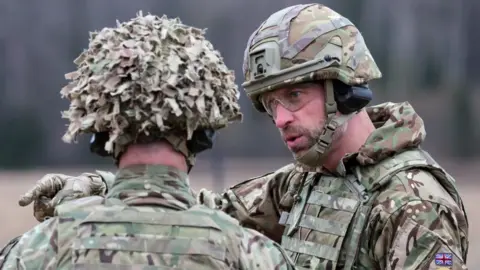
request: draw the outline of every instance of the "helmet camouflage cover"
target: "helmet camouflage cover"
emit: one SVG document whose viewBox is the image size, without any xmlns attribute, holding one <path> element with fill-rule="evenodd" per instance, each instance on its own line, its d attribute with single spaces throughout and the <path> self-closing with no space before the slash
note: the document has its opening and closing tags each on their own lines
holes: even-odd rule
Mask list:
<svg viewBox="0 0 480 270">
<path fill-rule="evenodd" d="M 137 141 L 140 135 L 161 138 L 174 136 L 184 141 L 190 140 L 195 130 L 205 128 L 217 130 L 224 127 L 232 121 L 240 121 L 239 92 L 235 83 L 233 71 L 228 69 L 219 53 L 205 37 L 205 31 L 182 24 L 180 20 L 150 15 L 144 16 L 140 11 L 136 18 L 124 23 L 117 22 L 116 28 L 105 28 L 98 32 L 91 33 L 88 48 L 74 62 L 77 66 L 77 71 L 65 75 L 71 82 L 61 90 L 61 95 L 70 101 L 70 108 L 61 114 L 69 121 L 68 129 L 63 137 L 64 141 L 69 143 L 76 140 L 77 134 L 86 133 L 109 132 L 109 139 L 105 146 L 106 151 L 116 157 L 128 145 Z"/>
<path fill-rule="evenodd" d="M 381 77 L 381 73 L 369 51 L 359 30 L 346 18 L 326 6 L 319 4 L 307 4 L 288 7 L 273 14 L 250 36 L 244 55 L 243 71 L 245 79 L 243 86 L 247 94 L 259 111 L 264 111 L 263 105 L 258 101 L 259 95 L 288 85 L 310 81 L 321 80 L 339 80 L 348 85 L 359 85 Z"/>
</svg>

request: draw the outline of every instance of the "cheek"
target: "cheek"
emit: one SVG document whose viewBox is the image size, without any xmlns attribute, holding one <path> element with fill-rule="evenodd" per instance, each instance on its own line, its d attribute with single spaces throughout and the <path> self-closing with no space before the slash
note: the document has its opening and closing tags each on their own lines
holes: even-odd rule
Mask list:
<svg viewBox="0 0 480 270">
<path fill-rule="evenodd" d="M 322 123 L 325 118 L 325 114 L 323 110 L 324 104 L 320 102 L 312 101 L 303 108 L 300 110 L 296 112 L 296 118 L 298 122 L 302 125 L 302 127 L 306 128 L 310 130 L 314 130 L 319 128 L 319 124 Z"/>
</svg>

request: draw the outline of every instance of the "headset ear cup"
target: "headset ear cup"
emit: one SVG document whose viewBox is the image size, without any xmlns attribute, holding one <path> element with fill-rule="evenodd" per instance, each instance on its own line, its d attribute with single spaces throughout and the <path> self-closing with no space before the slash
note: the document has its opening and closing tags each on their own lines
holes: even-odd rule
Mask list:
<svg viewBox="0 0 480 270">
<path fill-rule="evenodd" d="M 105 145 L 109 139 L 109 133 L 107 132 L 100 132 L 92 135 L 90 142 L 90 151 L 103 157 L 107 157 L 111 155 L 104 149 Z"/>
<path fill-rule="evenodd" d="M 187 146 L 188 150 L 194 154 L 197 154 L 204 151 L 212 148 L 215 140 L 216 138 L 216 131 L 212 129 L 200 129 L 194 131 L 193 135 L 191 140 L 187 141 Z"/>
<path fill-rule="evenodd" d="M 368 85 L 360 85 L 352 86 L 345 84 L 340 81 L 336 80 L 333 82 L 334 88 L 334 92 L 335 100 L 337 104 L 337 108 L 340 113 L 345 114 L 349 114 L 358 111 L 368 105 L 373 98 L 373 94 Z"/>
</svg>

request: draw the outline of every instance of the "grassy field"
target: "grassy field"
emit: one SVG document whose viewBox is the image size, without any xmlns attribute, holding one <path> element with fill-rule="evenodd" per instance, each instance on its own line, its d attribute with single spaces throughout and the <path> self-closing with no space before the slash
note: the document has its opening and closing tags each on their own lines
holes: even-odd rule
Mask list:
<svg viewBox="0 0 480 270">
<path fill-rule="evenodd" d="M 19 207 L 17 203 L 18 197 L 29 188 L 46 173 L 55 172 L 76 175 L 84 171 L 91 171 L 91 168 L 78 168 L 69 170 L 61 169 L 51 169 L 22 172 L 0 172 L 0 184 L 1 182 L 0 197 L 2 222 L 0 224 L 0 245 L 4 244 L 11 238 L 31 228 L 36 222 L 32 215 L 32 207 Z M 480 187 L 480 183 L 476 183 L 477 176 L 480 174 L 480 161 L 478 165 L 473 163 L 461 166 L 451 162 L 442 162 L 451 174 L 457 178 L 462 196 L 469 215 L 470 229 L 470 244 L 468 265 L 470 269 L 480 269 L 480 257 L 473 256 L 480 248 L 480 231 L 476 230 L 480 225 L 480 208 L 476 207 L 479 202 Z M 226 178 L 231 180 L 223 184 L 212 181 L 211 170 L 208 163 L 200 161 L 198 165 L 195 169 L 191 178 L 191 183 L 195 189 L 206 187 L 218 191 L 241 180 L 254 176 L 263 174 L 278 167 L 286 163 L 278 160 L 262 161 L 251 161 L 237 160 L 226 164 Z"/>
</svg>

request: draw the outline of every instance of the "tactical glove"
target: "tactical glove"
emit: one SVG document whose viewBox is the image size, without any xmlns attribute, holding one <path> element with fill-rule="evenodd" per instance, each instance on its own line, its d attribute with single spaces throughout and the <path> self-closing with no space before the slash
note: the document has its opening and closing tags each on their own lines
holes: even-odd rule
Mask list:
<svg viewBox="0 0 480 270">
<path fill-rule="evenodd" d="M 71 200 L 88 196 L 99 195 L 104 196 L 108 188 L 107 183 L 99 174 L 84 173 L 79 176 L 72 176 L 61 174 L 48 174 L 44 176 L 28 191 L 22 196 L 18 202 L 20 206 L 25 207 L 34 201 L 34 217 L 41 222 L 46 218 L 54 216 L 55 207 L 64 201 Z"/>
<path fill-rule="evenodd" d="M 204 188 L 201 188 L 197 195 L 197 203 L 200 204 L 204 205 L 212 209 L 214 209 L 223 210 L 227 203 L 220 194 L 216 193 Z"/>
</svg>

